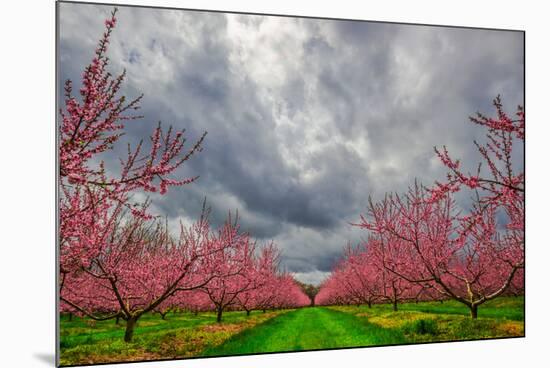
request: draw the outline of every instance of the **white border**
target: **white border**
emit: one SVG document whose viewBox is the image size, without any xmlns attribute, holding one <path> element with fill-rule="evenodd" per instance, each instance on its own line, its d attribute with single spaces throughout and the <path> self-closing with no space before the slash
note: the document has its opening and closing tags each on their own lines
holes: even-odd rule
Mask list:
<svg viewBox="0 0 550 368">
<path fill-rule="evenodd" d="M 542 233 L 547 221 L 548 195 L 543 192 L 547 185 L 549 121 L 546 104 L 549 58 L 546 20 L 542 4 L 521 5 L 518 1 L 379 1 L 367 3 L 350 0 L 342 0 L 323 3 L 293 0 L 262 1 L 242 0 L 223 1 L 219 0 L 126 0 L 130 4 L 361 19 L 404 22 L 521 29 L 526 30 L 527 64 L 527 183 L 527 338 L 519 339 L 315 352 L 116 365 L 107 365 L 103 367 L 271 367 L 359 365 L 375 365 L 413 367 L 433 367 L 496 366 L 501 367 L 540 366 L 546 344 L 547 309 L 549 305 L 546 264 L 550 258 L 548 241 Z M 34 0 L 2 3 L 1 19 L 2 55 L 0 59 L 2 77 L 0 167 L 0 191 L 3 195 L 0 203 L 1 229 L 0 281 L 2 296 L 0 300 L 0 338 L 1 344 L 0 367 L 53 367 L 54 341 L 54 228 L 55 224 L 54 175 L 54 82 L 54 1 Z"/>
</svg>

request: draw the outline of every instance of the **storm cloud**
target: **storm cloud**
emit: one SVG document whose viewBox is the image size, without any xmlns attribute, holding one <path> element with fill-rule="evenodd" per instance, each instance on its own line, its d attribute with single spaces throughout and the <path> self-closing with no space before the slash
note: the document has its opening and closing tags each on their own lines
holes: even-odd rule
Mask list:
<svg viewBox="0 0 550 368">
<path fill-rule="evenodd" d="M 182 188 L 174 188 L 165 196 L 152 196 L 154 209 L 171 220 L 190 222 L 198 216 L 204 197 L 212 208 L 212 222 L 219 225 L 229 211 L 239 210 L 242 226 L 261 242 L 273 240 L 283 251 L 282 266 L 305 282 L 317 283 L 328 273 L 347 243 L 357 244 L 366 234 L 352 225 L 365 210 L 369 194 L 377 199 L 387 191 L 402 191 L 417 178 L 426 184 L 444 176 L 445 170 L 435 156 L 432 147 L 446 145 L 453 155 L 476 163 L 472 140 L 483 140 L 484 131 L 468 123 L 468 117 L 478 111 L 491 114 L 491 100 L 499 93 L 508 107 L 523 104 L 523 34 L 518 32 L 236 14 L 129 7 L 121 7 L 109 49 L 110 69 L 115 75 L 126 68 L 127 78 L 122 93 L 130 97 L 144 93 L 141 113 L 145 119 L 128 124 L 123 141 L 133 143 L 147 139 L 158 122 L 185 130 L 190 145 L 207 130 L 203 151 L 188 161 L 178 174 L 184 177 L 200 175 L 199 181 Z M 60 3 L 58 57 L 60 82 L 70 78 L 77 84 L 83 67 L 89 63 L 111 6 Z M 105 159 L 113 168 L 123 150 L 111 152 Z"/>
</svg>

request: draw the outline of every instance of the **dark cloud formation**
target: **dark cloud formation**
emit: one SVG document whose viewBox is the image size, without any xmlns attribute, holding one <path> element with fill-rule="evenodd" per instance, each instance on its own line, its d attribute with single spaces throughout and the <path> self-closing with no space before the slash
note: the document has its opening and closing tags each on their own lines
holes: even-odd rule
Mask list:
<svg viewBox="0 0 550 368">
<path fill-rule="evenodd" d="M 238 209 L 243 227 L 261 241 L 274 240 L 284 252 L 283 267 L 304 281 L 317 283 L 328 273 L 347 242 L 358 243 L 365 234 L 351 225 L 365 209 L 369 194 L 378 199 L 385 191 L 403 191 L 417 178 L 426 184 L 444 176 L 444 169 L 433 154 L 433 146 L 447 145 L 452 154 L 467 162 L 476 158 L 471 141 L 483 138 L 483 131 L 467 122 L 467 117 L 477 111 L 492 113 L 490 102 L 498 93 L 512 107 L 523 102 L 523 34 L 515 32 L 260 16 L 121 7 L 109 52 L 112 72 L 128 71 L 124 94 L 134 96 L 144 93 L 142 121 L 128 124 L 125 140 L 132 143 L 147 138 L 158 121 L 185 129 L 190 145 L 208 130 L 203 152 L 191 159 L 179 174 L 186 176 L 201 175 L 196 183 L 153 198 L 155 210 L 175 221 L 192 222 L 198 215 L 205 196 L 212 209 L 212 222 L 221 224 L 227 213 Z M 60 78 L 78 81 L 82 69 L 89 61 L 111 8 L 106 6 L 62 3 L 60 7 L 60 37 L 59 48 Z M 104 157 L 110 167 L 116 166 L 117 151 Z"/>
</svg>

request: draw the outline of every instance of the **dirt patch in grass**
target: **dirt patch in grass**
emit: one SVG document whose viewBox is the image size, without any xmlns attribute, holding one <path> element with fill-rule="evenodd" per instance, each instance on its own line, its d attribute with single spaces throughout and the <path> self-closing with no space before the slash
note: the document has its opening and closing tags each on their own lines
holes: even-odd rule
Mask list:
<svg viewBox="0 0 550 368">
<path fill-rule="evenodd" d="M 162 322 L 154 321 L 138 321 L 137 324 L 138 327 L 145 327 L 158 325 L 158 324 Z M 123 327 L 125 322 L 125 321 L 120 320 L 122 321 L 120 323 Z M 168 322 L 167 319 L 166 322 Z"/>
<path fill-rule="evenodd" d="M 523 336 L 524 334 L 524 324 L 523 322 L 515 321 L 506 321 L 498 326 L 498 332 L 500 332 L 505 336 Z"/>
<path fill-rule="evenodd" d="M 206 332 L 238 332 L 243 329 L 244 326 L 239 324 L 216 324 L 214 325 L 209 325 L 202 327 L 202 330 Z"/>
<path fill-rule="evenodd" d="M 425 313 L 417 312 L 400 311 L 398 312 L 383 313 L 377 316 L 373 316 L 369 318 L 369 322 L 377 325 L 383 328 L 400 328 L 405 325 L 416 321 L 422 319 L 436 319 L 436 317 Z"/>
<path fill-rule="evenodd" d="M 159 359 L 159 355 L 151 353 L 146 351 L 142 351 L 142 352 L 135 354 L 133 354 L 124 358 L 124 361 L 139 361 L 152 360 Z M 99 358 L 95 361 L 101 361 L 105 362 L 109 361 L 109 357 L 97 357 Z"/>
<path fill-rule="evenodd" d="M 158 354 L 146 351 L 145 349 L 136 347 L 132 345 L 126 349 L 116 346 L 107 346 L 103 345 L 98 347 L 97 350 L 89 347 L 81 347 L 73 349 L 65 353 L 61 358 L 61 365 L 77 364 L 81 365 L 113 362 L 152 360 L 159 358 Z"/>
</svg>

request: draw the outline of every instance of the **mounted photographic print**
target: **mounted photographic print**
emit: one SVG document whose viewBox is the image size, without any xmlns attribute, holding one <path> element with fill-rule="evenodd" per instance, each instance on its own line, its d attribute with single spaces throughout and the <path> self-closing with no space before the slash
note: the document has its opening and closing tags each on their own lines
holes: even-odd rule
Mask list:
<svg viewBox="0 0 550 368">
<path fill-rule="evenodd" d="M 523 31 L 192 10 L 58 1 L 57 6 L 58 312 L 58 365 L 69 366 L 318 350 L 517 337 L 524 337 L 524 41 Z"/>
</svg>

